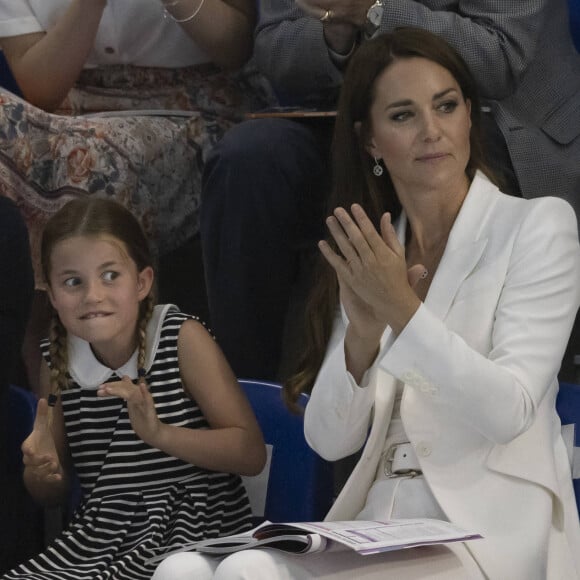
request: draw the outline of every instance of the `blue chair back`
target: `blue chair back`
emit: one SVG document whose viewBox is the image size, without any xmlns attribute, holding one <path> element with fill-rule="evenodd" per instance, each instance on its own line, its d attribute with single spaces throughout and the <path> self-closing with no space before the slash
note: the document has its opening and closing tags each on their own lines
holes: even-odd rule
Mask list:
<svg viewBox="0 0 580 580">
<path fill-rule="evenodd" d="M 580 513 L 580 385 L 561 382 L 559 391 L 556 402 L 556 408 L 561 420 L 562 425 L 574 425 L 574 430 L 572 472 L 575 495 L 579 513 Z"/>
<path fill-rule="evenodd" d="M 319 457 L 308 445 L 304 437 L 302 416 L 291 413 L 284 404 L 281 395 L 282 390 L 279 384 L 247 380 L 239 380 L 240 384 L 248 397 L 271 453 L 270 462 L 266 467 L 266 472 L 254 478 L 244 478 L 254 508 L 254 516 L 276 522 L 321 521 L 325 516 L 333 501 L 333 465 Z M 267 486 L 263 507 L 255 508 L 253 488 L 256 481 L 263 494 L 263 485 Z M 308 395 L 301 395 L 300 405 L 304 407 L 308 399 Z"/>
<path fill-rule="evenodd" d="M 8 411 L 7 415 L 8 419 L 7 431 L 8 443 L 8 460 L 11 468 L 14 469 L 22 470 L 22 454 L 20 448 L 23 441 L 32 431 L 36 410 L 37 400 L 35 395 L 30 391 L 14 385 L 10 385 L 8 396 Z"/>
</svg>

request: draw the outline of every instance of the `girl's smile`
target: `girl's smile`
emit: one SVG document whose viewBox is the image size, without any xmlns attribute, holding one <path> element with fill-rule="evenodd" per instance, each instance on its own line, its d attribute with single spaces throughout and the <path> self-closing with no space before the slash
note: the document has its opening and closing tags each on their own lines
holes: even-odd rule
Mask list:
<svg viewBox="0 0 580 580">
<path fill-rule="evenodd" d="M 153 271 L 147 267 L 140 273 L 121 241 L 104 236 L 94 237 L 77 236 L 62 241 L 56 244 L 51 256 L 49 288 L 49 295 L 62 323 L 69 332 L 89 342 L 99 359 L 112 368 L 119 368 L 130 358 L 137 345 L 136 332 L 140 302 L 149 292 L 153 278 Z"/>
</svg>

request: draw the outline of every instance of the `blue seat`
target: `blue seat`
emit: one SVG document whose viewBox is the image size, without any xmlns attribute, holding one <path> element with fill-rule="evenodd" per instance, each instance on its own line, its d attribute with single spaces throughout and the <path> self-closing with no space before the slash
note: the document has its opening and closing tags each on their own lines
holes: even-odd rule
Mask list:
<svg viewBox="0 0 580 580">
<path fill-rule="evenodd" d="M 304 437 L 302 416 L 291 413 L 284 404 L 281 395 L 282 390 L 279 384 L 247 380 L 239 380 L 240 384 L 249 400 L 262 430 L 269 452 L 269 463 L 261 475 L 244 479 L 250 498 L 254 515 L 258 521 L 264 518 L 276 522 L 319 521 L 323 519 L 331 505 L 333 498 L 333 465 L 319 457 L 308 445 Z M 308 396 L 304 394 L 298 402 L 303 407 L 308 400 Z"/>
<path fill-rule="evenodd" d="M 567 425 L 573 425 L 574 436 L 573 437 L 572 462 L 572 470 L 573 482 L 577 505 L 580 514 L 580 385 L 561 382 L 559 391 L 556 402 L 556 408 L 561 420 L 563 427 Z"/>
<path fill-rule="evenodd" d="M 22 470 L 22 454 L 20 448 L 22 443 L 32 430 L 36 411 L 37 400 L 35 395 L 30 391 L 14 385 L 10 385 L 9 389 L 7 407 L 8 427 L 7 431 L 8 443 L 8 460 L 11 468 L 15 469 Z"/>
</svg>

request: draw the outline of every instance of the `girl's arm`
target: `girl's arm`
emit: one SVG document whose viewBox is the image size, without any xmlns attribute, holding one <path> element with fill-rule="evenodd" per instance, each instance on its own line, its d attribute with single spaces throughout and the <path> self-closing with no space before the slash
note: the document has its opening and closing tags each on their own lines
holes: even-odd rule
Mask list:
<svg viewBox="0 0 580 580">
<path fill-rule="evenodd" d="M 72 0 L 69 7 L 54 27 L 48 31 L 3 38 L 1 44 L 13 74 L 25 98 L 32 104 L 48 111 L 54 110 L 63 100 L 76 81 L 84 65 L 93 46 L 104 8 L 108 0 Z"/>
<path fill-rule="evenodd" d="M 201 323 L 187 320 L 180 329 L 178 344 L 179 365 L 185 389 L 198 404 L 210 426 L 209 430 L 194 430 L 174 427 L 163 424 L 155 445 L 167 453 L 204 468 L 217 471 L 230 472 L 246 475 L 254 475 L 260 472 L 264 466 L 266 458 L 265 447 L 261 431 L 249 404 L 221 350 Z"/>
<path fill-rule="evenodd" d="M 64 427 L 64 419 L 60 399 L 52 410 L 52 420 L 49 419 L 49 411 L 47 400 L 42 397 L 38 404 L 33 430 L 22 446 L 24 466 L 24 482 L 31 496 L 38 502 L 44 505 L 59 505 L 65 502 L 69 492 L 69 478 L 68 474 L 70 462 Z M 46 393 L 48 385 L 48 367 L 43 361 L 41 371 L 42 390 Z"/>
<path fill-rule="evenodd" d="M 126 400 L 132 427 L 142 440 L 168 454 L 208 470 L 245 475 L 255 475 L 261 471 L 266 461 L 265 447 L 260 429 L 253 414 L 252 410 L 222 353 L 202 324 L 189 319 L 181 326 L 178 342 L 178 354 L 180 371 L 185 391 L 196 401 L 209 425 L 210 429 L 192 429 L 165 424 L 158 419 L 153 400 L 144 382 L 136 386 L 126 376 L 120 381 L 103 384 L 98 391 L 98 396 L 117 396 Z"/>
<path fill-rule="evenodd" d="M 199 12 L 191 19 L 181 23 L 182 28 L 204 51 L 216 65 L 225 68 L 237 68 L 244 64 L 252 54 L 253 44 L 253 34 L 256 17 L 256 4 L 254 0 L 161 0 L 169 13 L 178 21 L 191 17 L 199 8 Z"/>
</svg>

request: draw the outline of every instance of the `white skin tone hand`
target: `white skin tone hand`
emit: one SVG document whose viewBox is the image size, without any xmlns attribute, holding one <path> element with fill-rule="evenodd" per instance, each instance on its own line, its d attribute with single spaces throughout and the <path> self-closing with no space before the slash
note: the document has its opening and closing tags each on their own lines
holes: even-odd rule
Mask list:
<svg viewBox="0 0 580 580">
<path fill-rule="evenodd" d="M 388 212 L 383 215 L 380 223 L 381 233 L 377 231 L 360 205 L 354 204 L 351 209 L 352 218 L 344 208 L 336 208 L 333 215 L 328 218 L 326 223 L 342 255 L 337 254 L 326 242 L 320 241 L 319 247 L 323 255 L 336 272 L 339 284 L 341 300 L 349 320 L 345 341 L 347 367 L 358 383 L 378 353 L 380 339 L 387 325 L 398 336 L 420 305 L 420 300 L 412 289 L 425 273 L 424 265 L 417 264 L 408 268 L 405 259 L 405 249 L 398 240 Z"/>
<path fill-rule="evenodd" d="M 327 45 L 333 50 L 344 55 L 353 47 L 358 29 L 362 27 L 366 20 L 366 14 L 369 8 L 374 2 L 370 0 L 296 0 L 296 4 L 307 14 L 319 20 L 328 10 L 332 10 L 332 18 L 324 24 L 324 34 Z"/>
<path fill-rule="evenodd" d="M 46 399 L 40 399 L 38 403 L 37 410 L 32 432 L 22 444 L 23 460 L 28 477 L 40 484 L 61 482 L 63 478 L 63 472 L 48 419 L 49 415 L 48 405 Z"/>
<path fill-rule="evenodd" d="M 157 415 L 153 399 L 144 380 L 140 380 L 136 386 L 128 376 L 123 376 L 121 381 L 117 381 L 104 384 L 100 386 L 97 392 L 97 396 L 104 397 L 111 396 L 118 397 L 126 401 L 129 416 L 133 429 L 138 436 L 145 442 L 152 445 L 160 428 L 160 422 Z"/>
</svg>

